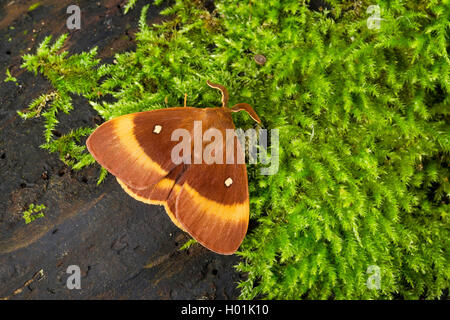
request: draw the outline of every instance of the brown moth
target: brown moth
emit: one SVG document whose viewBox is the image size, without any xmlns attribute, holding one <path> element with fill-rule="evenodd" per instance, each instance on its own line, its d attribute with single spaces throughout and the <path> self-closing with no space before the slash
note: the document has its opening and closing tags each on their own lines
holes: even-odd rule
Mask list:
<svg viewBox="0 0 450 320">
<path fill-rule="evenodd" d="M 226 139 L 226 129 L 236 130 L 230 113 L 245 110 L 256 122 L 261 123 L 260 119 L 251 106 L 245 103 L 239 103 L 228 109 L 228 92 L 224 86 L 206 81 L 209 86 L 220 90 L 222 94 L 222 106 L 214 108 L 202 108 L 186 107 L 186 96 L 185 106 L 141 112 L 117 117 L 100 125 L 89 137 L 86 143 L 89 151 L 100 164 L 116 177 L 123 189 L 134 198 L 145 203 L 163 205 L 174 224 L 188 233 L 201 244 L 212 251 L 222 254 L 233 254 L 238 248 L 246 235 L 249 219 L 249 200 L 246 164 L 238 161 L 239 156 L 243 157 L 243 151 L 236 136 L 231 139 Z M 199 163 L 195 161 L 198 154 L 194 141 L 199 138 L 195 128 L 195 122 L 200 122 L 204 131 L 213 128 L 222 131 L 222 149 L 213 149 L 212 154 L 221 157 L 221 163 Z M 192 137 L 190 143 L 191 152 L 190 161 L 177 164 L 172 159 L 172 151 L 179 142 L 172 139 L 172 133 L 179 128 L 187 130 Z M 231 152 L 233 158 L 231 162 L 226 159 L 227 151 Z M 202 141 L 202 148 L 207 147 L 207 142 Z"/>
</svg>

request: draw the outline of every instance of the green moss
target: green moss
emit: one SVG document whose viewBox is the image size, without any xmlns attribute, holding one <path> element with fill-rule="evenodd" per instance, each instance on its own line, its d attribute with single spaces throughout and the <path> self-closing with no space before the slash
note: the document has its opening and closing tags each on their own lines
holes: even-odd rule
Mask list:
<svg viewBox="0 0 450 320">
<path fill-rule="evenodd" d="M 242 298 L 297 299 L 345 299 L 438 298 L 449 285 L 449 159 L 449 112 L 448 1 L 380 2 L 381 18 L 380 29 L 369 29 L 367 25 L 369 1 L 330 2 L 333 10 L 312 11 L 306 1 L 215 1 L 217 11 L 210 13 L 197 1 L 179 1 L 162 12 L 174 18 L 159 26 L 146 25 L 146 6 L 141 15 L 136 51 L 116 54 L 114 64 L 100 64 L 95 50 L 70 56 L 67 52 L 58 53 L 65 40 L 64 35 L 52 45 L 47 37 L 35 54 L 24 56 L 23 68 L 42 73 L 54 86 L 57 97 L 46 103 L 41 113 L 45 118 L 45 147 L 53 152 L 59 152 L 62 160 L 78 169 L 95 162 L 80 142 L 94 128 L 79 128 L 57 140 L 52 134 L 60 111 L 71 112 L 71 94 L 79 94 L 87 98 L 95 110 L 106 120 L 132 112 L 183 105 L 184 92 L 188 94 L 188 104 L 199 107 L 216 106 L 220 103 L 218 93 L 204 85 L 207 79 L 227 86 L 231 94 L 230 104 L 246 102 L 253 106 L 267 129 L 278 129 L 280 137 L 280 170 L 273 176 L 261 176 L 256 166 L 248 166 L 251 218 L 256 225 L 248 235 L 240 249 L 242 260 L 237 269 L 248 274 L 248 279 L 239 284 Z M 253 124 L 242 113 L 233 117 L 238 127 L 245 128 Z M 379 290 L 368 285 L 373 275 L 370 270 L 379 270 Z M 254 59 L 256 53 L 265 56 L 268 62 L 260 66 Z M 40 102 L 35 100 L 31 105 L 33 112 Z"/>
<path fill-rule="evenodd" d="M 29 12 L 33 11 L 34 10 L 40 6 L 42 5 L 40 4 L 42 3 L 38 2 L 36 3 L 35 3 L 29 6 L 28 11 Z"/>
<path fill-rule="evenodd" d="M 192 245 L 196 244 L 197 242 L 196 240 L 191 238 L 192 239 L 187 240 L 179 249 L 180 250 L 185 250 L 189 249 Z"/>
<path fill-rule="evenodd" d="M 4 82 L 12 82 L 16 83 L 17 86 L 17 78 L 13 77 L 10 72 L 9 69 L 6 69 L 6 79 L 5 77 Z"/>
<path fill-rule="evenodd" d="M 124 13 L 127 14 L 135 5 L 137 1 L 138 0 L 129 0 L 124 7 Z"/>
<path fill-rule="evenodd" d="M 23 213 L 23 220 L 24 218 L 26 224 L 28 224 L 35 220 L 35 219 L 44 217 L 44 213 L 42 211 L 46 209 L 46 206 L 41 204 L 41 205 L 30 204 L 29 208 L 25 211 Z"/>
</svg>

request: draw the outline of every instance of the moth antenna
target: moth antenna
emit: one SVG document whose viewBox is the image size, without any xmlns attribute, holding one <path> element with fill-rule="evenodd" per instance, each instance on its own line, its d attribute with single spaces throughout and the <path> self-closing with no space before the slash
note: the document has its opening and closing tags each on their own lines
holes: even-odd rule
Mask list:
<svg viewBox="0 0 450 320">
<path fill-rule="evenodd" d="M 256 113 L 250 105 L 246 103 L 239 103 L 235 105 L 231 108 L 232 113 L 233 112 L 237 112 L 243 110 L 247 112 L 251 117 L 253 119 L 258 123 L 261 123 L 261 121 L 257 114 Z"/>
<path fill-rule="evenodd" d="M 184 102 L 184 107 L 188 106 L 187 105 L 187 93 L 185 93 Z"/>
<path fill-rule="evenodd" d="M 222 107 L 225 108 L 227 107 L 229 97 L 227 89 L 223 86 L 222 85 L 213 83 L 208 80 L 207 81 L 207 85 L 211 87 L 220 90 L 222 95 Z"/>
</svg>

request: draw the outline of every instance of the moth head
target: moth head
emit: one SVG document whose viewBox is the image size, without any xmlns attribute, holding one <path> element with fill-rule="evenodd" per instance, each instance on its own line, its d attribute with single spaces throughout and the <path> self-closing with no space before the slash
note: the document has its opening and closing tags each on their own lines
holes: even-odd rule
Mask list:
<svg viewBox="0 0 450 320">
<path fill-rule="evenodd" d="M 260 118 L 258 116 L 254 110 L 249 104 L 245 103 L 239 103 L 228 109 L 232 112 L 246 111 L 250 116 L 255 121 L 260 124 L 261 122 Z M 207 84 L 211 87 L 220 90 L 222 94 L 222 108 L 227 108 L 228 104 L 228 101 L 229 97 L 227 89 L 223 86 L 222 85 L 213 83 L 208 80 L 207 79 Z"/>
</svg>

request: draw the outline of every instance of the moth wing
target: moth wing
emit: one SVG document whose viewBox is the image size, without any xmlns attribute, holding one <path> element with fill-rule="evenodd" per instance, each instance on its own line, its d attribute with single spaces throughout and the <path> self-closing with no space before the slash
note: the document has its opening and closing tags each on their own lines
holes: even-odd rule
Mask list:
<svg viewBox="0 0 450 320">
<path fill-rule="evenodd" d="M 238 249 L 246 234 L 249 220 L 249 208 L 247 178 L 245 165 L 192 165 L 186 173 L 184 184 L 180 191 L 176 201 L 176 219 L 184 229 L 195 239 L 204 246 L 217 253 L 224 254 L 232 254 Z M 204 175 L 209 177 L 208 181 L 201 181 L 197 178 Z M 232 184 L 228 187 L 224 184 L 228 179 L 232 179 Z"/>
<path fill-rule="evenodd" d="M 189 107 L 177 107 L 129 114 L 115 118 L 100 125 L 89 137 L 86 143 L 89 151 L 96 160 L 100 164 L 126 185 L 134 189 L 145 189 L 167 176 L 176 165 L 171 161 L 171 150 L 180 141 L 171 141 L 172 132 L 176 129 L 182 128 L 192 132 L 193 126 L 193 117 L 201 117 L 201 109 Z"/>
<path fill-rule="evenodd" d="M 87 141 L 88 149 L 97 161 L 116 177 L 123 189 L 137 200 L 149 203 L 164 205 L 169 216 L 176 225 L 187 232 L 208 249 L 221 254 L 232 254 L 237 250 L 247 232 L 249 217 L 249 204 L 246 165 L 237 163 L 237 156 L 241 151 L 238 139 L 232 139 L 233 145 L 223 144 L 234 150 L 234 163 L 226 164 L 226 150 L 223 150 L 223 164 L 191 164 L 183 167 L 182 173 L 176 171 L 177 165 L 172 162 L 170 151 L 180 142 L 171 140 L 171 134 L 175 129 L 182 128 L 192 133 L 194 120 L 202 120 L 205 129 L 216 127 L 225 134 L 225 129 L 235 129 L 230 115 L 217 116 L 213 111 L 204 112 L 203 109 L 184 107 L 186 108 L 173 108 L 130 114 L 113 119 L 103 124 L 93 132 Z M 208 113 L 213 116 L 204 116 Z"/>
<path fill-rule="evenodd" d="M 243 155 L 238 139 L 236 137 L 221 144 L 227 148 L 223 151 L 223 160 L 221 164 L 216 163 L 208 164 L 191 164 L 178 182 L 182 187 L 176 200 L 176 219 L 180 224 L 191 236 L 208 249 L 221 254 L 232 254 L 238 249 L 246 234 L 249 220 L 249 200 L 246 163 L 238 163 L 238 154 Z M 221 123 L 214 123 L 214 125 L 219 126 L 225 140 L 224 126 L 228 129 L 234 129 L 233 123 Z M 234 149 L 234 158 L 231 164 L 226 163 L 226 149 Z"/>
<path fill-rule="evenodd" d="M 185 231 L 181 225 L 177 220 L 175 216 L 175 200 L 178 196 L 181 188 L 177 181 L 184 171 L 183 165 L 179 165 L 172 170 L 168 175 L 155 184 L 145 189 L 135 189 L 127 185 L 121 179 L 116 178 L 121 187 L 131 196 L 137 200 L 149 204 L 163 205 L 164 206 L 169 217 L 174 224 L 179 228 Z"/>
</svg>

